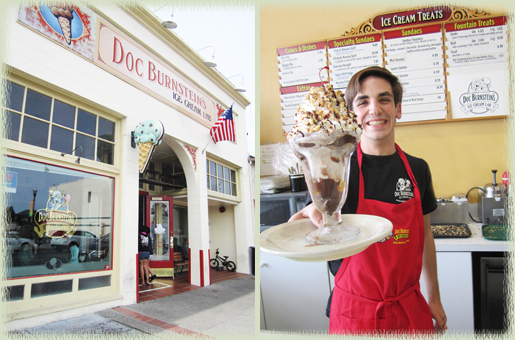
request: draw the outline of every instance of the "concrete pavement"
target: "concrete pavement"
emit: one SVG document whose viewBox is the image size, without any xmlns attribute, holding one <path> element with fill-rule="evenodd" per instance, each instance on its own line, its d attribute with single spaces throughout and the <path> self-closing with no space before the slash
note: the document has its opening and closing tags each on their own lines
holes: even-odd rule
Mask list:
<svg viewBox="0 0 515 340">
<path fill-rule="evenodd" d="M 14 338 L 19 334 L 23 339 L 30 335 L 70 335 L 74 334 L 109 335 L 150 335 L 169 336 L 174 334 L 203 335 L 214 337 L 219 337 L 225 335 L 242 335 L 248 337 L 255 335 L 259 328 L 256 323 L 255 310 L 255 281 L 254 276 L 248 275 L 212 284 L 212 285 L 187 292 L 127 306 L 122 306 L 93 313 L 36 327 L 14 330 L 7 332 Z"/>
</svg>

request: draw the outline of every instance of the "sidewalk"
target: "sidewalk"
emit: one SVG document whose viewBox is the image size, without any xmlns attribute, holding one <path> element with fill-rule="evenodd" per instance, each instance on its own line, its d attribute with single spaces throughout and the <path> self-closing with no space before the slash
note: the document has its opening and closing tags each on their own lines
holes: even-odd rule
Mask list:
<svg viewBox="0 0 515 340">
<path fill-rule="evenodd" d="M 168 336 L 177 333 L 188 335 L 204 335 L 216 337 L 233 334 L 253 336 L 256 332 L 255 313 L 255 280 L 253 275 L 245 275 L 179 294 L 174 295 L 126 306 L 122 306 L 93 313 L 36 327 L 11 331 L 7 334 L 14 336 L 20 335 L 24 338 L 28 335 L 64 335 L 79 334 L 140 335 L 158 335 Z"/>
</svg>

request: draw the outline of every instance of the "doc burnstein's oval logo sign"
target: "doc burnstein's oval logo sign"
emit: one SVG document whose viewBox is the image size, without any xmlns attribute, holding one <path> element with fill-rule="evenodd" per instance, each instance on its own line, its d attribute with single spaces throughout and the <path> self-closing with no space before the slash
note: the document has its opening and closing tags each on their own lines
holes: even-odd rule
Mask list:
<svg viewBox="0 0 515 340">
<path fill-rule="evenodd" d="M 477 114 L 483 114 L 489 112 L 494 112 L 499 106 L 497 103 L 499 99 L 498 93 L 490 90 L 491 80 L 485 77 L 473 79 L 468 88 L 468 92 L 461 95 L 458 102 L 461 104 L 461 110 L 466 114 L 470 113 Z"/>
<path fill-rule="evenodd" d="M 56 231 L 62 231 L 69 235 L 73 235 L 76 230 L 75 226 L 77 221 L 77 217 L 76 213 L 68 209 L 68 205 L 71 200 L 71 195 L 62 193 L 61 191 L 55 190 L 49 194 L 50 195 L 45 209 L 39 209 L 35 214 L 34 219 L 37 226 L 34 229 L 37 234 L 41 237 L 46 234 L 46 236 L 53 237 Z M 60 232 L 57 237 L 62 237 Z"/>
</svg>

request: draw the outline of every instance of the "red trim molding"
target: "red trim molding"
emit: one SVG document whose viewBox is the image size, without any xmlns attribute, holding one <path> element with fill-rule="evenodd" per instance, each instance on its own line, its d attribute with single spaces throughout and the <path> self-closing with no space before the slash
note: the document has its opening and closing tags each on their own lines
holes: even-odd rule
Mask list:
<svg viewBox="0 0 515 340">
<path fill-rule="evenodd" d="M 209 268 L 209 283 L 211 286 L 211 268 Z M 208 249 L 208 258 L 211 259 L 210 254 L 210 249 Z"/>
<path fill-rule="evenodd" d="M 136 253 L 136 275 L 137 273 L 136 282 L 136 289 L 137 295 L 136 302 L 139 303 L 139 268 L 139 253 Z"/>
<path fill-rule="evenodd" d="M 191 248 L 189 248 L 188 251 L 188 277 L 189 275 L 188 279 L 188 283 L 191 284 Z"/>
<path fill-rule="evenodd" d="M 200 284 L 201 287 L 204 287 L 204 265 L 203 254 L 203 250 L 200 250 Z"/>
</svg>

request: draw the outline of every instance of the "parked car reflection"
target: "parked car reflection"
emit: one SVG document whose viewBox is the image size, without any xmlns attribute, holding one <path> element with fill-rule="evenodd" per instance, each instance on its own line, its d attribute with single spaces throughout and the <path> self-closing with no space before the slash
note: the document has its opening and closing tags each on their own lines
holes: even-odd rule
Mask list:
<svg viewBox="0 0 515 340">
<path fill-rule="evenodd" d="M 13 232 L 9 232 L 8 231 L 6 240 L 7 242 L 7 247 L 10 252 L 13 253 L 17 251 L 30 251 L 34 249 L 34 241 L 29 239 L 20 237 L 17 233 Z"/>
<path fill-rule="evenodd" d="M 13 265 L 29 265 L 34 258 L 37 251 L 37 246 L 33 240 L 26 238 L 20 237 L 17 232 L 7 232 L 6 238 L 5 240 L 8 251 L 11 255 Z"/>
<path fill-rule="evenodd" d="M 90 232 L 85 230 L 77 230 L 71 235 L 65 231 L 57 230 L 52 233 L 52 239 L 50 242 L 56 252 L 61 252 L 66 249 L 70 251 L 71 255 L 70 262 L 85 262 L 89 260 L 91 261 L 103 259 L 108 256 L 109 248 L 110 234 L 105 235 L 100 240 L 97 236 Z"/>
<path fill-rule="evenodd" d="M 95 243 L 89 243 L 86 251 L 87 255 L 87 259 L 85 260 L 96 261 L 103 260 L 107 258 L 110 250 L 111 234 L 107 234 L 102 237 Z"/>
</svg>

